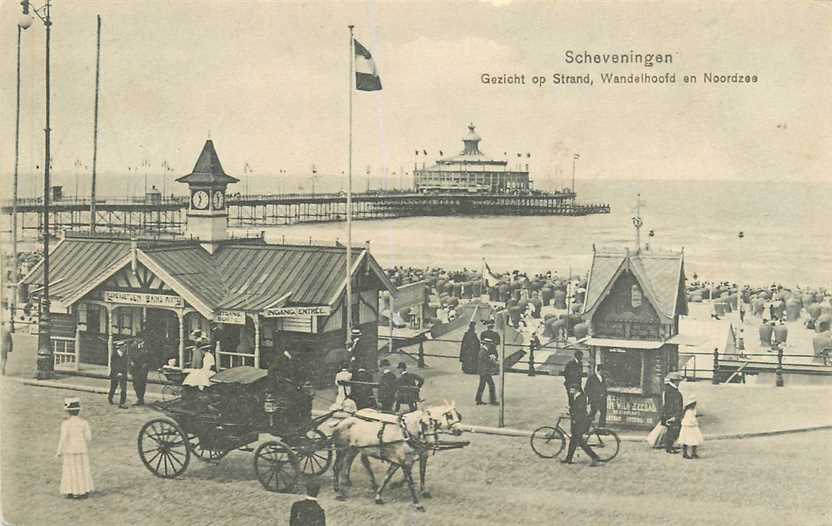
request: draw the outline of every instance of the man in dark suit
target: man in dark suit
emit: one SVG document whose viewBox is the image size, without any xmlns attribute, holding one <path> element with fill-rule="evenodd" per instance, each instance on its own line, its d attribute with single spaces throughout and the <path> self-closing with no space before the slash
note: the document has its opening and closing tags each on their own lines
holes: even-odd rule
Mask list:
<svg viewBox="0 0 832 526">
<path fill-rule="evenodd" d="M 325 517 L 325 513 L 317 501 L 317 497 L 320 487 L 320 483 L 314 480 L 309 480 L 306 486 L 308 496 L 304 499 L 293 503 L 291 509 L 289 526 L 325 526 L 326 522 Z"/>
<path fill-rule="evenodd" d="M 480 334 L 480 343 L 487 346 L 489 350 L 492 354 L 496 355 L 498 351 L 498 347 L 501 342 L 500 335 L 494 329 L 495 323 L 494 319 L 486 321 L 487 329 Z"/>
<path fill-rule="evenodd" d="M 417 410 L 417 403 L 420 397 L 420 389 L 424 383 L 424 379 L 420 376 L 407 371 L 407 367 L 405 362 L 400 362 L 397 367 L 400 371 L 400 375 L 396 383 L 396 398 L 395 411 L 399 411 L 402 404 L 406 404 L 411 412 Z"/>
<path fill-rule="evenodd" d="M 582 359 L 583 354 L 581 350 L 575 350 L 573 359 L 566 363 L 563 373 L 564 377 L 564 383 L 567 393 L 570 404 L 572 400 L 572 394 L 576 388 L 580 390 L 583 372 Z"/>
<path fill-rule="evenodd" d="M 126 408 L 128 363 L 128 357 L 125 342 L 114 342 L 114 350 L 111 357 L 110 374 L 110 385 L 108 397 L 108 401 L 112 406 L 115 392 L 117 387 L 120 388 L 120 397 L 119 408 Z"/>
<path fill-rule="evenodd" d="M 149 355 L 145 347 L 144 342 L 138 342 L 133 350 L 129 353 L 131 369 L 132 381 L 137 400 L 133 405 L 144 405 L 144 398 L 146 390 L 146 386 L 149 367 Z"/>
<path fill-rule="evenodd" d="M 662 422 L 667 428 L 664 438 L 665 451 L 668 453 L 677 453 L 678 449 L 672 447 L 678 437 L 681 430 L 681 422 L 684 410 L 683 397 L 678 387 L 682 380 L 682 375 L 677 372 L 673 372 L 666 376 L 663 394 Z"/>
<path fill-rule="evenodd" d="M 566 458 L 560 462 L 564 463 L 571 464 L 575 452 L 578 446 L 591 458 L 591 467 L 597 466 L 599 461 L 599 457 L 585 442 L 584 434 L 589 430 L 590 422 L 587 412 L 587 398 L 581 389 L 580 385 L 571 389 L 569 409 L 571 420 L 571 435 Z"/>
<path fill-rule="evenodd" d="M 492 405 L 497 405 L 496 396 L 496 388 L 492 377 L 498 370 L 496 355 L 496 351 L 492 352 L 487 343 L 482 343 L 478 359 L 478 368 L 479 382 L 476 393 L 475 398 L 476 405 L 484 405 L 482 398 L 484 390 L 487 384 L 489 391 L 489 403 Z"/>
<path fill-rule="evenodd" d="M 363 367 L 359 367 L 353 370 L 352 381 L 357 383 L 353 384 L 351 388 L 351 397 L 356 404 L 357 409 L 361 409 L 370 407 L 375 408 L 376 403 L 373 394 L 373 379 L 372 374 Z"/>
<path fill-rule="evenodd" d="M 598 426 L 604 428 L 606 421 L 607 384 L 602 363 L 595 366 L 595 372 L 588 377 L 585 386 L 584 390 L 587 395 L 590 406 L 589 421 L 591 426 L 597 413 L 599 415 Z"/>
<path fill-rule="evenodd" d="M 395 400 L 395 396 L 397 384 L 397 379 L 396 375 L 391 369 L 389 360 L 383 359 L 380 364 L 381 374 L 378 381 L 378 401 L 382 411 L 392 411 Z"/>
</svg>

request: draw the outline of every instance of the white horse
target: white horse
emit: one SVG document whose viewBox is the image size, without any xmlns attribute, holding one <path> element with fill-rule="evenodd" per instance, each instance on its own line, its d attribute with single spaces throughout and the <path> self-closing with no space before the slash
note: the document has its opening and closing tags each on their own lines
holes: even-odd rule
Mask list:
<svg viewBox="0 0 832 526">
<path fill-rule="evenodd" d="M 452 403 L 446 402 L 442 405 L 418 410 L 400 416 L 372 411 L 363 411 L 340 422 L 334 427 L 332 439 L 336 449 L 336 457 L 334 467 L 334 487 L 338 500 L 345 500 L 346 496 L 340 491 L 340 478 L 343 471 L 345 475 L 345 483 L 349 484 L 350 466 L 357 455 L 361 454 L 361 461 L 369 474 L 375 493 L 375 502 L 383 505 L 382 492 L 396 471 L 401 468 L 418 511 L 425 511 L 419 502 L 412 475 L 413 464 L 418 459 L 420 463 L 420 490 L 423 497 L 431 496 L 425 489 L 426 468 L 429 451 L 438 445 L 440 431 L 449 431 L 456 435 L 461 434 L 460 424 L 463 418 Z M 368 457 L 379 459 L 390 464 L 381 486 L 377 484 L 369 463 Z"/>
</svg>

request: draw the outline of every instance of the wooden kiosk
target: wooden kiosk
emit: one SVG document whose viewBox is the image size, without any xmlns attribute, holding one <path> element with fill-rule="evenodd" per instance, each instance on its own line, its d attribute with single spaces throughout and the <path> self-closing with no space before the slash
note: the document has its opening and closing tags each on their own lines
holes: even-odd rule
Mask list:
<svg viewBox="0 0 832 526">
<path fill-rule="evenodd" d="M 667 374 L 678 369 L 678 345 L 670 342 L 678 332 L 680 315 L 687 314 L 683 252 L 655 252 L 643 250 L 601 250 L 593 248 L 593 260 L 589 278 L 583 315 L 589 324 L 589 336 L 584 342 L 589 348 L 591 368 L 598 364 L 604 364 L 608 383 L 607 422 L 615 426 L 648 428 L 655 425 L 661 415 L 663 381 Z"/>
</svg>

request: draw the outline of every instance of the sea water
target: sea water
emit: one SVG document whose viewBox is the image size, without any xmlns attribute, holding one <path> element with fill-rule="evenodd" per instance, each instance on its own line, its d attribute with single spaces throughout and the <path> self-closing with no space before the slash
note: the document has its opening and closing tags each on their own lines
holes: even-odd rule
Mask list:
<svg viewBox="0 0 832 526">
<path fill-rule="evenodd" d="M 518 270 L 533 273 L 556 270 L 561 274 L 588 272 L 594 247 L 635 247 L 634 209 L 637 193 L 645 204 L 639 209 L 643 222 L 640 239 L 654 250 L 684 250 L 686 273 L 689 279 L 695 274 L 701 279 L 769 285 L 772 281 L 786 285 L 832 286 L 832 223 L 829 212 L 832 201 L 832 184 L 784 184 L 733 182 L 607 181 L 582 183 L 576 188 L 580 202 L 609 202 L 612 213 L 579 217 L 549 216 L 523 217 L 498 216 L 405 218 L 389 220 L 353 221 L 352 244 L 370 241 L 371 252 L 384 267 L 401 266 L 481 269 L 483 257 L 495 272 Z M 346 223 L 323 223 L 266 228 L 267 239 L 276 240 L 346 240 Z"/>
<path fill-rule="evenodd" d="M 531 274 L 555 269 L 560 273 L 586 274 L 591 262 L 593 247 L 635 247 L 634 208 L 637 193 L 643 202 L 641 240 L 655 249 L 684 250 L 686 275 L 690 278 L 695 274 L 701 279 L 767 285 L 775 281 L 788 286 L 803 285 L 832 287 L 832 222 L 829 210 L 832 203 L 832 183 L 706 181 L 665 181 L 577 180 L 578 202 L 590 203 L 608 202 L 613 210 L 608 214 L 579 217 L 551 216 L 521 217 L 507 216 L 451 217 L 425 217 L 353 222 L 353 244 L 370 241 L 371 252 L 384 267 L 401 266 L 481 269 L 483 257 L 496 273 L 517 269 Z M 309 239 L 327 242 L 346 241 L 346 224 L 342 222 L 269 227 L 250 227 L 250 231 L 266 229 L 267 240 L 305 243 Z M 116 195 L 122 178 L 105 177 L 101 195 Z M 262 176 L 252 188 L 259 193 L 276 192 L 267 182 L 273 179 Z M 241 182 L 228 188 L 230 193 L 244 190 Z M 8 215 L 2 218 L 4 230 L 8 228 Z M 175 191 L 182 194 L 183 188 L 177 183 Z M 323 186 L 318 191 L 338 191 Z"/>
</svg>

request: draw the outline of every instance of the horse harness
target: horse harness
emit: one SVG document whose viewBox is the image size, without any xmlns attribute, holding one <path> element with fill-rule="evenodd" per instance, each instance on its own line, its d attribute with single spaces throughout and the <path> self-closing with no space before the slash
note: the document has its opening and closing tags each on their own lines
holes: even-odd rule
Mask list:
<svg viewBox="0 0 832 526">
<path fill-rule="evenodd" d="M 397 423 L 372 418 L 364 415 L 354 414 L 354 416 L 362 420 L 381 424 L 377 433 L 378 445 L 366 446 L 361 447 L 378 447 L 381 452 L 384 446 L 401 443 L 406 443 L 415 450 L 421 451 L 431 449 L 433 450 L 434 456 L 438 448 L 438 442 L 439 422 L 430 418 L 432 426 L 425 422 L 421 417 L 418 422 L 419 426 L 419 431 L 418 435 L 411 434 L 408 429 L 403 415 L 399 415 Z M 383 435 L 386 427 L 398 425 L 404 438 L 400 440 L 384 442 Z M 432 443 L 426 440 L 430 435 L 434 438 Z"/>
</svg>

